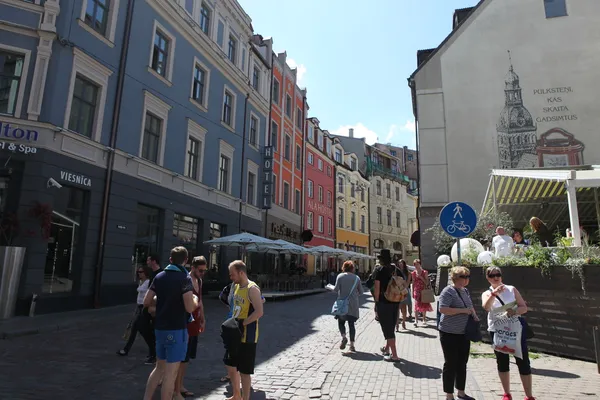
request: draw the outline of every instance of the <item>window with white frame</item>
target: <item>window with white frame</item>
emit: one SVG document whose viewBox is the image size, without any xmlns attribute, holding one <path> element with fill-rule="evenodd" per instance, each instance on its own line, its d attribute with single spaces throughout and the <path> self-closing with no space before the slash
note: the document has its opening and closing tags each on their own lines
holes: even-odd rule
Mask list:
<svg viewBox="0 0 600 400">
<path fill-rule="evenodd" d="M 192 120 L 188 118 L 188 138 L 186 154 L 185 176 L 194 180 L 202 182 L 202 178 L 204 155 L 204 149 L 205 137 L 207 130 Z"/>
<path fill-rule="evenodd" d="M 322 159 L 318 159 L 318 169 L 321 171 L 323 171 L 323 161 Z"/>
<path fill-rule="evenodd" d="M 28 69 L 30 57 L 30 50 L 22 49 L 6 45 L 0 43 L 0 114 L 7 114 L 20 118 L 22 105 L 27 78 Z"/>
<path fill-rule="evenodd" d="M 210 30 L 211 13 L 211 9 L 207 6 L 205 2 L 202 2 L 200 12 L 199 20 L 199 24 L 201 29 L 205 34 L 210 36 L 209 32 Z"/>
<path fill-rule="evenodd" d="M 96 141 L 100 141 L 102 132 L 107 89 L 109 77 L 112 75 L 112 71 L 75 47 L 69 93 L 65 113 L 64 125 L 71 130 Z M 2 103 L 0 99 L 0 110 L 2 110 Z"/>
<path fill-rule="evenodd" d="M 291 140 L 290 136 L 286 134 L 285 137 L 285 141 L 284 156 L 286 160 L 290 161 L 291 159 Z"/>
<path fill-rule="evenodd" d="M 328 235 L 333 235 L 333 222 L 331 218 L 328 218 Z"/>
<path fill-rule="evenodd" d="M 286 115 L 290 118 L 292 118 L 292 99 L 289 94 L 286 94 L 286 105 L 285 103 Z"/>
<path fill-rule="evenodd" d="M 141 157 L 147 160 L 158 164 L 160 147 L 162 126 L 163 126 L 163 121 L 158 117 L 149 112 L 146 112 L 145 119 L 143 137 L 143 143 Z"/>
<path fill-rule="evenodd" d="M 382 188 L 381 181 L 377 180 L 376 183 L 376 194 L 379 196 L 383 195 L 382 194 Z"/>
<path fill-rule="evenodd" d="M 115 40 L 116 26 L 120 0 L 83 0 L 79 24 L 89 32 L 93 34 L 101 40 L 105 41 L 110 47 Z"/>
<path fill-rule="evenodd" d="M 150 56 L 150 68 L 154 73 L 170 82 L 172 79 L 173 65 L 175 53 L 175 37 L 168 32 L 162 25 L 155 21 L 153 36 L 152 49 Z"/>
<path fill-rule="evenodd" d="M 356 187 L 355 183 L 352 182 L 351 185 L 351 197 L 354 198 L 356 197 Z"/>
<path fill-rule="evenodd" d="M 340 207 L 338 210 L 338 227 L 343 228 L 345 228 L 344 221 L 344 217 L 345 213 L 343 208 Z"/>
<path fill-rule="evenodd" d="M 318 218 L 318 232 L 323 233 L 324 231 L 324 217 L 321 215 L 319 215 Z"/>
<path fill-rule="evenodd" d="M 318 199 L 320 203 L 323 203 L 323 188 L 320 184 L 318 187 Z"/>
<path fill-rule="evenodd" d="M 283 189 L 283 206 L 284 208 L 289 210 L 290 208 L 290 202 L 289 204 L 290 198 L 290 185 L 288 182 L 284 182 Z"/>
<path fill-rule="evenodd" d="M 248 140 L 250 145 L 254 147 L 258 147 L 258 141 L 259 121 L 257 117 L 251 113 L 250 122 L 249 136 Z"/>
<path fill-rule="evenodd" d="M 229 35 L 228 46 L 228 50 L 227 54 L 230 61 L 234 64 L 236 64 L 237 56 L 237 40 L 233 35 Z"/>
<path fill-rule="evenodd" d="M 351 157 L 350 160 L 350 168 L 354 171 L 358 170 L 357 169 L 357 159 L 355 157 Z"/>
<path fill-rule="evenodd" d="M 328 165 L 327 168 L 327 176 L 330 177 L 331 177 L 332 171 L 332 169 L 330 165 Z"/>
<path fill-rule="evenodd" d="M 277 175 L 273 174 L 272 174 L 273 179 L 272 180 L 272 202 L 277 204 L 276 199 L 276 194 L 277 184 L 278 180 L 277 179 Z"/>
<path fill-rule="evenodd" d="M 331 155 L 331 151 L 332 141 L 329 139 L 327 139 L 326 142 L 326 152 L 329 156 Z"/>
<path fill-rule="evenodd" d="M 274 151 L 279 152 L 278 145 L 278 141 L 279 127 L 276 122 L 272 121 L 271 124 L 271 138 L 270 143 L 272 147 L 273 145 Z"/>
<path fill-rule="evenodd" d="M 308 212 L 307 217 L 307 228 L 311 230 L 314 228 L 314 219 L 313 212 Z"/>
<path fill-rule="evenodd" d="M 301 194 L 300 190 L 296 189 L 295 192 L 295 207 L 294 209 L 297 214 L 301 214 Z"/>
<path fill-rule="evenodd" d="M 308 153 L 308 164 L 313 165 L 314 160 L 314 156 L 313 153 L 309 152 Z"/>
<path fill-rule="evenodd" d="M 322 131 L 318 130 L 317 135 L 317 147 L 321 150 L 323 150 L 323 135 Z"/>
<path fill-rule="evenodd" d="M 257 179 L 259 171 L 259 165 L 248 159 L 248 176 L 247 185 L 246 202 L 251 205 L 256 206 L 257 204 L 257 199 L 258 195 L 257 190 L 258 190 Z"/>
<path fill-rule="evenodd" d="M 377 211 L 376 209 L 377 215 L 377 222 L 378 224 L 382 224 L 382 209 L 381 207 L 377 207 Z"/>
<path fill-rule="evenodd" d="M 302 149 L 300 145 L 296 145 L 296 156 L 295 163 L 296 169 L 300 170 L 302 166 Z"/>
<path fill-rule="evenodd" d="M 198 104 L 206 108 L 208 107 L 208 100 L 210 77 L 210 70 L 202 63 L 195 56 L 194 60 L 194 64 L 192 82 L 192 87 L 191 98 Z"/>
<path fill-rule="evenodd" d="M 356 213 L 353 211 L 351 211 L 351 230 L 355 231 L 356 229 Z"/>
<path fill-rule="evenodd" d="M 388 226 L 392 226 L 392 211 L 388 209 L 387 212 L 387 224 Z"/>
<path fill-rule="evenodd" d="M 400 187 L 396 186 L 395 189 L 395 193 L 396 201 L 400 202 Z"/>
<path fill-rule="evenodd" d="M 272 92 L 273 98 L 273 102 L 278 105 L 279 105 L 280 101 L 280 85 L 279 81 L 275 78 L 273 80 L 273 94 Z"/>
<path fill-rule="evenodd" d="M 312 143 L 314 140 L 314 129 L 312 125 L 309 125 L 308 128 L 307 136 L 308 140 Z"/>
<path fill-rule="evenodd" d="M 344 193 L 344 178 L 342 176 L 338 176 L 338 192 L 340 193 Z"/>
<path fill-rule="evenodd" d="M 314 185 L 312 180 L 308 180 L 308 194 L 309 198 L 314 198 Z"/>
<path fill-rule="evenodd" d="M 331 191 L 327 191 L 327 205 L 328 207 L 332 207 L 332 193 Z"/>
<path fill-rule="evenodd" d="M 167 130 L 168 116 L 171 106 L 149 92 L 144 90 L 145 99 L 144 104 L 142 128 L 139 152 L 141 158 L 146 159 L 159 165 L 163 165 L 166 135 Z"/>
<path fill-rule="evenodd" d="M 185 0 L 183 5 L 184 5 L 185 10 L 191 15 L 193 16 L 194 10 L 194 0 Z"/>
<path fill-rule="evenodd" d="M 301 108 L 299 107 L 297 108 L 296 117 L 296 125 L 298 129 L 302 129 L 303 117 L 303 113 Z"/>
<path fill-rule="evenodd" d="M 364 185 L 361 185 L 360 189 L 361 197 L 361 202 L 365 202 L 365 194 L 366 190 Z"/>
<path fill-rule="evenodd" d="M 336 162 L 341 163 L 342 163 L 342 151 L 340 149 L 336 148 L 335 150 L 335 154 L 334 158 Z"/>
<path fill-rule="evenodd" d="M 234 155 L 234 147 L 228 143 L 223 140 L 220 140 L 220 154 L 218 174 L 218 190 L 226 193 L 231 194 L 231 186 L 233 165 Z"/>
<path fill-rule="evenodd" d="M 361 218 L 360 225 L 360 231 L 361 233 L 365 233 L 366 225 L 366 219 L 364 215 L 361 215 L 360 220 Z"/>
<path fill-rule="evenodd" d="M 399 228 L 401 227 L 401 216 L 400 212 L 396 212 L 396 227 Z"/>
<path fill-rule="evenodd" d="M 386 183 L 386 197 L 389 199 L 391 199 L 391 185 L 390 183 Z"/>
<path fill-rule="evenodd" d="M 222 120 L 223 123 L 233 129 L 235 129 L 235 109 L 236 97 L 232 90 L 225 86 L 223 97 Z"/>
<path fill-rule="evenodd" d="M 260 70 L 259 68 L 255 66 L 253 69 L 252 84 L 253 88 L 258 91 L 259 91 L 260 85 Z"/>
</svg>

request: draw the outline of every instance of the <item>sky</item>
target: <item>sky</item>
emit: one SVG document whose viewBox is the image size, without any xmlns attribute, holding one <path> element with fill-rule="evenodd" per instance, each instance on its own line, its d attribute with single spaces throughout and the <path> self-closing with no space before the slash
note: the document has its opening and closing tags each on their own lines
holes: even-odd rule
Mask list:
<svg viewBox="0 0 600 400">
<path fill-rule="evenodd" d="M 454 9 L 474 6 L 479 0 L 343 0 L 237 0 L 251 18 L 255 33 L 274 38 L 274 52 L 287 52 L 289 66 L 298 68 L 299 86 L 307 89 L 307 99 L 310 109 L 308 116 L 319 118 L 321 128 L 335 134 L 348 135 L 349 128 L 354 128 L 355 137 L 365 137 L 368 144 L 379 142 L 415 148 L 414 120 L 410 90 L 406 80 L 416 68 L 416 50 L 437 47 L 451 31 Z"/>
</svg>

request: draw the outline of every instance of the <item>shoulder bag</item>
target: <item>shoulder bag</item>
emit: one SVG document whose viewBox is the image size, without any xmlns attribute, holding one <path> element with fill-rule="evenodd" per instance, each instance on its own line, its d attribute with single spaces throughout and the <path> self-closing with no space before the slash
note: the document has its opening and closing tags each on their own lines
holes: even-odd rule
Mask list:
<svg viewBox="0 0 600 400">
<path fill-rule="evenodd" d="M 357 276 L 353 285 L 347 297 L 343 299 L 339 299 L 335 301 L 332 307 L 331 314 L 338 316 L 343 316 L 348 313 L 349 305 L 349 298 L 352 294 L 355 289 L 357 284 L 361 280 Z"/>
<path fill-rule="evenodd" d="M 465 329 L 465 336 L 472 342 L 478 342 L 482 341 L 482 336 L 480 326 L 480 321 L 475 320 L 472 314 L 469 314 L 467 322 Z M 465 307 L 468 308 L 458 289 L 454 288 Z M 468 290 L 467 293 L 468 295 Z"/>
<path fill-rule="evenodd" d="M 433 291 L 431 287 L 431 284 L 427 276 L 425 287 L 421 292 L 420 298 L 420 302 L 423 303 L 434 303 L 435 301 L 435 296 Z"/>
<path fill-rule="evenodd" d="M 523 335 L 524 333 L 526 339 L 531 339 L 535 337 L 534 331 L 532 329 L 528 324 L 524 317 L 523 318 L 520 314 L 518 317 L 523 329 Z M 496 296 L 496 297 L 503 307 L 505 305 L 504 301 L 498 296 Z"/>
</svg>

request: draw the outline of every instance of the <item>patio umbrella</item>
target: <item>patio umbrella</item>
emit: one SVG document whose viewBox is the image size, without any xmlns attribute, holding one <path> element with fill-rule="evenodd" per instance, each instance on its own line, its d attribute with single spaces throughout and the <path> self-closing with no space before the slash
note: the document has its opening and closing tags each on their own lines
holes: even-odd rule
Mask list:
<svg viewBox="0 0 600 400">
<path fill-rule="evenodd" d="M 276 243 L 272 240 L 245 232 L 238 234 L 227 236 L 206 241 L 203 243 L 219 246 L 223 246 L 242 247 L 243 250 L 242 255 L 242 259 L 244 259 L 246 248 L 250 245 L 255 244 L 270 245 L 274 247 L 279 247 L 280 245 Z"/>
</svg>

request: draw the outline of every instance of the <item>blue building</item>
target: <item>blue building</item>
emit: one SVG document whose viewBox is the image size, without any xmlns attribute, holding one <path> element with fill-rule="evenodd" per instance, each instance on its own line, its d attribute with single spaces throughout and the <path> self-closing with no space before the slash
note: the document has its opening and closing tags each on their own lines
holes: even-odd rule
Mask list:
<svg viewBox="0 0 600 400">
<path fill-rule="evenodd" d="M 269 119 L 272 43 L 253 33 L 250 18 L 235 0 L 0 0 L 0 210 L 3 216 L 1 245 L 27 247 L 15 306 L 17 314 L 28 313 L 33 294 L 37 294 L 37 313 L 130 302 L 135 297 L 135 272 L 151 253 L 159 255 L 163 264 L 168 263 L 168 252 L 174 245 L 185 245 L 192 256 L 206 255 L 211 270 L 205 284 L 218 284 L 227 279 L 226 263 L 237 256 L 237 251 L 203 246 L 205 240 L 244 231 L 260 234 L 263 230 L 260 203 L 260 167 Z"/>
</svg>

